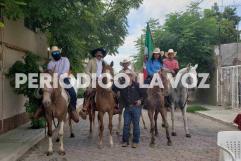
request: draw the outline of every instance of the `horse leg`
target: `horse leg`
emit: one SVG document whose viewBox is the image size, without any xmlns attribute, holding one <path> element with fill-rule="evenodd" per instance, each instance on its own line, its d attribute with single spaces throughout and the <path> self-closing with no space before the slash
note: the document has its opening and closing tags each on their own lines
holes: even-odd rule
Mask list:
<svg viewBox="0 0 241 161">
<path fill-rule="evenodd" d="M 47 118 L 49 119 L 45 119 L 47 120 L 48 132 L 49 145 L 48 148 L 47 156 L 49 156 L 53 154 L 53 148 L 52 135 L 53 131 L 52 133 L 52 119 L 51 118 Z"/>
<path fill-rule="evenodd" d="M 184 124 L 185 134 L 186 132 L 186 137 L 190 138 L 191 136 L 191 135 L 188 128 L 187 122 L 186 109 L 187 106 L 185 106 L 182 110 L 181 109 L 182 113 Z"/>
<path fill-rule="evenodd" d="M 151 136 L 151 140 L 150 145 L 152 148 L 155 144 L 154 129 L 154 124 L 153 117 L 154 111 L 152 110 L 148 110 L 148 114 L 150 121 L 151 129 L 150 127 Z"/>
<path fill-rule="evenodd" d="M 172 142 L 170 138 L 169 130 L 169 126 L 167 120 L 166 113 L 167 115 L 165 107 L 162 107 L 160 110 L 160 111 L 164 125 L 165 125 L 166 135 L 167 141 L 168 139 L 167 145 L 170 146 L 172 145 Z"/>
<path fill-rule="evenodd" d="M 94 128 L 95 126 L 95 119 L 96 115 L 94 109 L 92 112 L 92 122 Z"/>
<path fill-rule="evenodd" d="M 75 136 L 73 132 L 72 122 L 70 116 L 68 121 L 69 121 L 70 134 L 70 138 L 74 138 Z"/>
<path fill-rule="evenodd" d="M 120 135 L 121 126 L 122 116 L 123 110 L 122 108 L 121 112 L 118 117 L 118 128 L 116 134 L 119 135 Z"/>
<path fill-rule="evenodd" d="M 64 121 L 61 121 L 60 124 L 59 134 L 60 140 L 60 144 L 59 155 L 65 155 L 64 145 L 63 141 L 64 129 Z"/>
<path fill-rule="evenodd" d="M 173 104 L 171 106 L 171 113 L 172 127 L 172 136 L 176 136 L 177 135 L 175 131 L 174 124 L 174 116 L 175 108 Z"/>
<path fill-rule="evenodd" d="M 156 136 L 160 135 L 158 133 L 157 123 L 158 115 L 158 111 L 155 111 L 154 117 L 155 125 L 154 124 L 155 130 L 155 136 Z"/>
<path fill-rule="evenodd" d="M 144 128 L 145 129 L 147 129 L 146 125 L 143 114 L 141 111 L 141 116 Z"/>
<path fill-rule="evenodd" d="M 113 142 L 112 131 L 113 127 L 112 123 L 113 113 L 111 112 L 109 112 L 109 128 L 110 136 L 109 140 L 110 142 L 110 146 L 113 147 Z"/>
<path fill-rule="evenodd" d="M 92 110 L 89 110 L 88 114 L 89 112 L 89 119 L 90 127 L 89 131 L 90 135 L 92 134 L 92 130 L 93 120 L 92 116 L 93 118 L 92 114 L 93 116 Z"/>
<path fill-rule="evenodd" d="M 104 113 L 99 111 L 98 114 L 99 129 L 99 148 L 102 148 L 103 142 L 103 134 L 104 126 L 103 119 Z"/>
</svg>

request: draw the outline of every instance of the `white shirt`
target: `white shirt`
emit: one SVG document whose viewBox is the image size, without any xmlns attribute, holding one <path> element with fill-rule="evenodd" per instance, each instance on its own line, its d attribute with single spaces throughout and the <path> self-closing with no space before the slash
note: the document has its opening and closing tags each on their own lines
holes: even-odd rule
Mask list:
<svg viewBox="0 0 241 161">
<path fill-rule="evenodd" d="M 101 76 L 103 68 L 103 64 L 102 66 L 103 60 L 100 60 L 96 59 L 96 73 L 97 79 L 100 75 Z"/>
<path fill-rule="evenodd" d="M 70 69 L 70 63 L 68 58 L 66 57 L 61 57 L 60 60 L 57 61 L 53 60 L 50 61 L 47 68 L 49 69 L 47 70 L 51 70 L 55 72 L 53 73 L 58 73 L 58 77 L 59 76 L 62 74 L 68 74 Z"/>
</svg>

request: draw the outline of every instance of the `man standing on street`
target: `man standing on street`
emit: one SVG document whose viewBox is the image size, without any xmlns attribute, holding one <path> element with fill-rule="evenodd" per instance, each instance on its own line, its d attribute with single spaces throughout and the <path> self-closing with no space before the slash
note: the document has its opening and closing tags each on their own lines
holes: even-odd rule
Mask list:
<svg viewBox="0 0 241 161">
<path fill-rule="evenodd" d="M 132 122 L 133 126 L 133 141 L 132 148 L 136 148 L 139 143 L 140 139 L 140 128 L 139 124 L 141 113 L 141 106 L 143 95 L 143 91 L 139 88 L 139 84 L 136 82 L 135 81 L 135 74 L 130 70 L 126 70 L 125 73 L 126 74 L 129 76 L 130 80 L 129 85 L 125 88 L 121 89 L 114 86 L 113 89 L 116 92 L 120 91 L 120 96 L 123 100 L 125 104 L 124 107 L 125 107 L 124 116 L 123 138 L 123 143 L 122 147 L 127 147 L 129 144 L 129 137 L 130 125 Z"/>
</svg>

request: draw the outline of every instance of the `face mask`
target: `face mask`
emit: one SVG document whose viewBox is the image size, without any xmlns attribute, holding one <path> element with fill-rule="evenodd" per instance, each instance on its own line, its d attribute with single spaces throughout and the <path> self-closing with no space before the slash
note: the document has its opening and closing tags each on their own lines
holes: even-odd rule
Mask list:
<svg viewBox="0 0 241 161">
<path fill-rule="evenodd" d="M 61 57 L 61 53 L 58 51 L 54 51 L 56 52 L 52 52 L 52 56 L 55 61 L 58 61 Z"/>
</svg>

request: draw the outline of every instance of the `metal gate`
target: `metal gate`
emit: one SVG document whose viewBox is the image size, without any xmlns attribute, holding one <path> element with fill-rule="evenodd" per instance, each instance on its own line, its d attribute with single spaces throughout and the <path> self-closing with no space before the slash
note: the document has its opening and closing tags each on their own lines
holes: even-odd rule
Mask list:
<svg viewBox="0 0 241 161">
<path fill-rule="evenodd" d="M 241 65 L 236 65 L 238 66 L 233 66 L 221 67 L 219 72 L 218 70 L 217 89 L 217 95 L 219 104 L 226 107 L 235 108 L 240 108 L 241 106 Z"/>
</svg>

